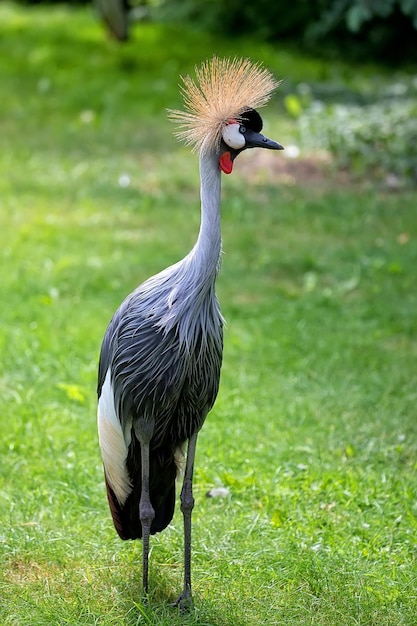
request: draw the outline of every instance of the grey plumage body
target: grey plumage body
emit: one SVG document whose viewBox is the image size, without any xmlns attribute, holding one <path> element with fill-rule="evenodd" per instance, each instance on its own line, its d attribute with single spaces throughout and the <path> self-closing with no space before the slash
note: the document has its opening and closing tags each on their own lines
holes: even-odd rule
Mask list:
<svg viewBox="0 0 417 626">
<path fill-rule="evenodd" d="M 149 281 L 133 292 L 117 311 L 106 332 L 101 355 L 99 380 L 103 382 L 108 368 L 111 368 L 116 407 L 124 431 L 127 426 L 135 428 L 135 419 L 141 418 L 148 422 L 152 432 L 152 446 L 155 450 L 169 441 L 178 446 L 188 440 L 191 434 L 201 428 L 204 418 L 212 407 L 217 394 L 222 356 L 222 320 L 217 300 L 213 295 L 214 287 L 200 289 L 196 286 L 183 295 L 181 289 L 176 291 L 175 302 L 167 304 L 172 294 L 171 284 L 175 278 L 171 273 L 161 289 L 158 300 L 150 297 L 148 290 L 153 281 Z M 191 306 L 197 299 L 202 300 L 196 312 Z M 192 334 L 182 334 L 185 318 L 187 330 L 192 329 Z M 174 309 L 179 309 L 179 317 Z"/>
</svg>

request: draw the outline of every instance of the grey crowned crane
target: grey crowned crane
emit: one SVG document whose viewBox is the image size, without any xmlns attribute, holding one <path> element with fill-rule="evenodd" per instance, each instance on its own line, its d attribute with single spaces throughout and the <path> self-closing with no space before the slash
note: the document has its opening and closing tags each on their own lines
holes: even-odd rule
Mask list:
<svg viewBox="0 0 417 626">
<path fill-rule="evenodd" d="M 98 431 L 109 504 L 115 527 L 121 539 L 143 539 L 143 593 L 148 593 L 148 561 L 150 536 L 165 529 L 173 518 L 178 460 L 187 441 L 187 452 L 180 500 L 184 523 L 184 587 L 175 605 L 186 609 L 191 603 L 191 517 L 194 504 L 192 486 L 197 437 L 218 392 L 223 346 L 223 321 L 215 290 L 221 255 L 220 206 L 222 173 L 231 174 L 236 156 L 247 148 L 283 149 L 281 145 L 261 135 L 262 120 L 256 109 L 265 104 L 278 84 L 268 70 L 246 59 L 222 59 L 215 57 L 196 70 L 196 82 L 188 76 L 183 79 L 182 91 L 186 111 L 170 111 L 170 118 L 178 124 L 177 136 L 199 152 L 201 212 L 200 230 L 194 247 L 183 259 L 142 283 L 123 302 L 109 323 L 101 348 L 98 379 Z"/>
</svg>

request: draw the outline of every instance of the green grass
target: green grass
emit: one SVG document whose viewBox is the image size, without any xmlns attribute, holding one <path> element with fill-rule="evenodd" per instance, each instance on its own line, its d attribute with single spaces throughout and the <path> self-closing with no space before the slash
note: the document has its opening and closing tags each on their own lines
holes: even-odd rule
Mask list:
<svg viewBox="0 0 417 626">
<path fill-rule="evenodd" d="M 330 179 L 312 185 L 289 184 L 268 170 L 248 181 L 241 161 L 224 181 L 223 210 L 224 263 L 217 288 L 227 322 L 221 392 L 200 436 L 196 466 L 193 559 L 195 611 L 183 618 L 169 606 L 182 585 L 182 521 L 178 510 L 168 531 L 152 539 L 150 605 L 140 605 L 141 543 L 121 543 L 113 529 L 106 500 L 95 426 L 97 354 L 107 322 L 122 298 L 144 278 L 182 257 L 194 242 L 199 223 L 197 159 L 174 141 L 164 108 L 180 106 L 177 77 L 214 52 L 262 57 L 288 83 L 343 80 L 353 90 L 367 79 L 353 67 L 329 64 L 248 41 L 227 42 L 168 25 L 143 24 L 136 27 L 132 42 L 123 47 L 109 43 L 87 9 L 28 8 L 2 2 L 0 52 L 1 107 L 0 130 L 1 371 L 0 470 L 0 623 L 5 626 L 180 624 L 221 626 L 284 625 L 415 625 L 417 605 L 416 269 L 417 265 L 415 195 L 410 190 L 388 195 L 371 184 L 337 184 Z M 294 123 L 284 115 L 280 92 L 265 113 L 265 132 L 285 144 L 296 137 Z M 230 488 L 229 499 L 206 499 L 205 493 L 218 484 Z M 128 188 L 118 185 L 119 176 L 128 173 L 132 181 Z"/>
</svg>

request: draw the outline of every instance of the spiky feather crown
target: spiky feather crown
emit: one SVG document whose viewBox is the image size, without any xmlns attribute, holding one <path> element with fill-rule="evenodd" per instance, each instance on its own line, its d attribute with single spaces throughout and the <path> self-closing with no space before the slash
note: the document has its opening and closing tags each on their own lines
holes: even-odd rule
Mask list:
<svg viewBox="0 0 417 626">
<path fill-rule="evenodd" d="M 195 81 L 189 76 L 181 77 L 182 81 L 181 90 L 184 100 L 185 111 L 169 110 L 169 116 L 171 120 L 178 124 L 179 130 L 174 134 L 195 150 L 207 150 L 219 148 L 223 130 L 227 122 L 233 119 L 240 120 L 244 112 L 250 108 L 255 109 L 265 105 L 272 93 L 279 84 L 268 70 L 248 59 L 233 58 L 235 59 L 219 58 L 215 56 L 211 60 L 205 62 L 195 70 L 197 80 Z"/>
</svg>

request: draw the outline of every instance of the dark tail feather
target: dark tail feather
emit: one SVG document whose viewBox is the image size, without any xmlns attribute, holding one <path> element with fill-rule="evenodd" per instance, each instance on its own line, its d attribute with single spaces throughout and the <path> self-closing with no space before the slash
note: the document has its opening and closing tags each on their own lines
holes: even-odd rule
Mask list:
<svg viewBox="0 0 417 626">
<path fill-rule="evenodd" d="M 124 518 L 124 514 L 123 510 L 118 502 L 114 493 L 108 482 L 106 476 L 105 479 L 107 492 L 107 496 L 112 517 L 115 528 L 121 539 L 126 540 L 131 538 L 127 531 L 127 525 Z"/>
<path fill-rule="evenodd" d="M 175 482 L 177 470 L 173 451 L 163 450 L 151 451 L 150 472 L 150 496 L 152 505 L 155 511 L 155 516 L 151 528 L 151 534 L 163 531 L 171 521 L 174 513 L 175 503 Z M 133 485 L 133 489 L 122 507 L 119 503 L 106 479 L 107 496 L 115 528 L 121 539 L 140 539 L 142 535 L 142 528 L 139 513 L 139 505 L 141 493 L 141 463 L 139 442 L 135 441 L 136 445 L 130 447 L 127 462 L 129 472 Z"/>
</svg>

